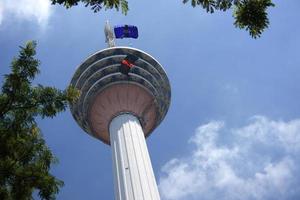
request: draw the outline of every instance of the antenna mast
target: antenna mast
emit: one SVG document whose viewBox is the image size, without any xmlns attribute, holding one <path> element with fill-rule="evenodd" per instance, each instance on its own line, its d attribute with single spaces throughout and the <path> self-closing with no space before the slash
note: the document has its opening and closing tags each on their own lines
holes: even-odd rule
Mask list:
<svg viewBox="0 0 300 200">
<path fill-rule="evenodd" d="M 107 43 L 108 47 L 115 47 L 115 43 L 114 36 L 113 32 L 108 20 L 107 19 L 104 30 L 106 40 L 105 38 L 105 42 Z"/>
</svg>

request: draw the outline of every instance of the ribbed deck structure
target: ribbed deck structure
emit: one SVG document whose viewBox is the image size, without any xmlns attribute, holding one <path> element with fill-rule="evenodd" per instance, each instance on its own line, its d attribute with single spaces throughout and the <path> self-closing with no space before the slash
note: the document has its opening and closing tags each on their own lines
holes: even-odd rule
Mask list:
<svg viewBox="0 0 300 200">
<path fill-rule="evenodd" d="M 169 82 L 165 72 L 160 64 L 150 55 L 138 49 L 127 47 L 112 47 L 97 52 L 86 59 L 77 69 L 71 81 L 71 85 L 75 87 L 81 91 L 80 99 L 75 104 L 71 105 L 71 111 L 78 124 L 89 134 L 101 140 L 106 144 L 110 144 L 109 127 L 110 120 L 121 113 L 130 113 L 139 119 L 146 137 L 152 132 L 154 128 L 158 126 L 165 116 L 169 107 L 171 95 Z M 135 63 L 128 76 L 121 73 L 119 68 L 122 60 L 129 54 L 139 58 Z"/>
</svg>

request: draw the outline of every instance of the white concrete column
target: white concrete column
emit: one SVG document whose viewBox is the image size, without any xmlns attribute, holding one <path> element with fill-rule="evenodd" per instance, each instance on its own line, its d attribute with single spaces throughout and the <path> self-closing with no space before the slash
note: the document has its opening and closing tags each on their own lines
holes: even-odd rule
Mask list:
<svg viewBox="0 0 300 200">
<path fill-rule="evenodd" d="M 157 186 L 154 175 L 143 131 L 139 121 L 136 117 L 130 114 L 123 114 L 116 117 L 111 121 L 109 129 L 113 163 L 115 199 L 118 200 L 158 200 L 160 199 Z"/>
</svg>

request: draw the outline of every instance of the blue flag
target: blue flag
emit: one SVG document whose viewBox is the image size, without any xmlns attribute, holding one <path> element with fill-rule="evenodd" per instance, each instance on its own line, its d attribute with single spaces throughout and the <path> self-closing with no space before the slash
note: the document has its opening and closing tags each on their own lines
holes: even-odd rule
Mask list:
<svg viewBox="0 0 300 200">
<path fill-rule="evenodd" d="M 138 30 L 136 26 L 130 25 L 124 25 L 122 26 L 115 26 L 114 29 L 115 37 L 118 38 L 136 38 L 134 39 L 138 38 Z"/>
</svg>

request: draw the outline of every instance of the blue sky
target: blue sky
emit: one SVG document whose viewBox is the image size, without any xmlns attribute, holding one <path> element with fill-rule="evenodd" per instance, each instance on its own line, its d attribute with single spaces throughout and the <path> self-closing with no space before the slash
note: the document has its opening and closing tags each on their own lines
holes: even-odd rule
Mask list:
<svg viewBox="0 0 300 200">
<path fill-rule="evenodd" d="M 276 7 L 269 10 L 271 26 L 263 34 L 261 38 L 254 40 L 246 32 L 234 28 L 231 11 L 224 13 L 207 14 L 202 9 L 184 5 L 179 1 L 129 1 L 130 10 L 127 17 L 115 11 L 105 11 L 95 14 L 88 9 L 80 6 L 67 10 L 59 6 L 51 6 L 47 0 L 0 0 L 0 72 L 2 81 L 3 74 L 8 73 L 11 59 L 17 54 L 18 46 L 32 39 L 38 41 L 37 56 L 41 61 L 41 73 L 34 82 L 64 89 L 68 84 L 77 66 L 88 56 L 98 50 L 105 48 L 103 28 L 105 20 L 109 19 L 112 25 L 131 24 L 138 26 L 140 36 L 138 40 L 128 40 L 116 41 L 120 45 L 130 45 L 150 53 L 164 66 L 170 80 L 172 89 L 172 100 L 170 109 L 164 121 L 147 140 L 150 155 L 161 195 L 163 200 L 258 199 L 288 199 L 292 200 L 300 198 L 300 160 L 297 156 L 300 152 L 300 60 L 299 52 L 300 44 L 299 8 L 300 4 L 299 0 L 275 1 Z M 70 199 L 75 200 L 113 199 L 112 165 L 110 148 L 83 132 L 75 122 L 68 110 L 53 119 L 39 120 L 40 127 L 48 144 L 60 161 L 51 171 L 66 183 L 56 199 L 66 200 Z"/>
</svg>

